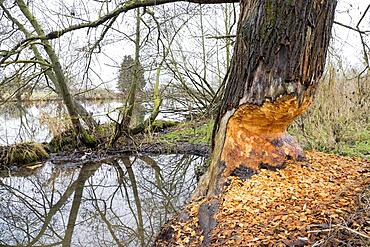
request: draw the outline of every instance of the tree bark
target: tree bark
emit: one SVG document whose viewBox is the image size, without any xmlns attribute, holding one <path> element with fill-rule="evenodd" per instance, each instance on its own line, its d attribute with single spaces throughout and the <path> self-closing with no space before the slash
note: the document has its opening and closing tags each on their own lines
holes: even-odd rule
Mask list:
<svg viewBox="0 0 370 247">
<path fill-rule="evenodd" d="M 336 4 L 337 0 L 244 0 L 239 3 L 241 8 L 236 43 L 229 73 L 225 79 L 227 83 L 214 129 L 212 162 L 208 170 L 199 183 L 195 196 L 210 195 L 219 193 L 230 174 L 246 177 L 256 173 L 262 168 L 278 169 L 284 166 L 288 160 L 301 160 L 304 156 L 303 151 L 297 142 L 286 132 L 288 127 L 295 118 L 306 110 L 312 100 L 316 88 L 324 69 L 327 50 L 330 38 Z"/>
<path fill-rule="evenodd" d="M 110 145 L 114 146 L 117 141 L 122 135 L 124 133 L 128 134 L 130 129 L 130 124 L 132 119 L 134 107 L 135 107 L 135 102 L 137 90 L 139 82 L 140 49 L 140 41 L 141 37 L 140 28 L 141 18 L 140 7 L 136 11 L 136 21 L 135 44 L 135 48 L 134 67 L 134 71 L 131 80 L 132 81 L 130 85 L 128 97 L 125 103 L 125 107 L 120 111 L 119 116 L 118 123 L 116 123 L 114 133 L 112 137 Z"/>
</svg>

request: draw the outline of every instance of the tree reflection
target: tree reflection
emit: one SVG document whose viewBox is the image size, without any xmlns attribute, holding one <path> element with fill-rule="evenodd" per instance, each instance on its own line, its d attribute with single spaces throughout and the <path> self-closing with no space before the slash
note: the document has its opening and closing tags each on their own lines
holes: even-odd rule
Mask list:
<svg viewBox="0 0 370 247">
<path fill-rule="evenodd" d="M 162 155 L 153 157 L 138 155 L 134 157 L 122 157 L 118 159 L 111 159 L 99 164 L 86 165 L 81 168 L 65 168 L 48 164 L 36 173 L 26 177 L 3 177 L 0 181 L 0 246 L 53 246 L 57 245 L 68 246 L 149 246 L 152 242 L 157 231 L 185 202 L 195 186 L 194 164 L 204 162 L 203 158 L 187 155 Z"/>
<path fill-rule="evenodd" d="M 39 115 L 40 109 L 43 105 L 33 105 L 28 102 L 16 101 L 18 102 L 8 102 L 5 104 L 0 104 L 0 120 L 4 126 L 0 126 L 0 143 L 7 144 L 11 144 L 16 142 L 20 142 L 28 140 L 38 140 L 43 141 L 47 136 L 47 134 L 43 127 L 44 126 L 40 126 Z"/>
<path fill-rule="evenodd" d="M 55 183 L 50 184 L 44 183 L 41 176 L 32 176 L 22 184 L 18 178 L 13 182 L 11 178 L 7 178 L 8 183 L 0 181 L 1 202 L 0 219 L 1 221 L 0 228 L 4 230 L 4 227 L 10 231 L 8 232 L 19 231 L 24 233 L 13 235 L 7 242 L 4 237 L 0 240 L 5 242 L 0 244 L 11 243 L 15 243 L 16 246 L 35 246 L 36 243 L 41 242 L 43 246 L 51 246 L 63 243 L 62 232 L 57 228 L 63 228 L 63 225 L 59 225 L 58 221 L 63 219 L 68 212 L 65 207 L 72 194 L 75 193 L 75 197 L 81 191 L 86 180 L 98 169 L 100 165 L 93 166 L 85 166 L 80 170 L 78 178 L 67 186 L 63 194 L 59 195 L 60 191 L 55 190 Z M 68 238 L 69 229 L 71 228 L 73 233 L 73 226 L 68 224 L 64 239 Z M 58 239 L 53 243 L 43 242 L 43 238 Z M 71 214 L 78 210 L 78 206 L 71 207 Z M 74 201 L 72 205 L 79 204 L 82 200 Z M 18 212 L 22 212 L 24 217 L 15 213 L 14 211 Z M 73 181 L 73 176 L 68 180 Z M 54 203 L 55 198 L 60 198 Z M 52 173 L 58 172 L 55 169 Z M 24 214 L 26 211 L 29 214 Z"/>
</svg>

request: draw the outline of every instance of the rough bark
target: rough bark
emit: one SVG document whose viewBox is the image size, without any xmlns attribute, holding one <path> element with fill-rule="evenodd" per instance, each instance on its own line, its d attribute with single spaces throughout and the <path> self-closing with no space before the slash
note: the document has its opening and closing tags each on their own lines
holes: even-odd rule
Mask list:
<svg viewBox="0 0 370 247">
<path fill-rule="evenodd" d="M 220 192 L 228 176 L 245 171 L 250 175 L 262 168 L 276 169 L 284 166 L 287 160 L 297 160 L 303 158 L 303 152 L 299 145 L 286 131 L 291 122 L 309 106 L 320 78 L 324 70 L 325 60 L 333 22 L 336 0 L 244 0 L 240 2 L 241 10 L 238 26 L 237 37 L 231 66 L 227 79 L 227 84 L 214 130 L 212 162 L 208 171 L 201 181 L 194 196 L 209 195 Z"/>
<path fill-rule="evenodd" d="M 134 70 L 131 80 L 132 82 L 130 86 L 128 97 L 125 103 L 125 108 L 120 111 L 119 116 L 120 117 L 119 122 L 115 126 L 115 130 L 111 142 L 111 146 L 115 145 L 116 142 L 124 133 L 129 134 L 130 125 L 133 114 L 133 111 L 135 106 L 135 102 L 138 85 L 140 81 L 139 75 L 140 71 L 139 72 L 140 63 L 139 58 L 140 60 L 140 38 L 141 40 L 140 30 L 141 16 L 140 9 L 136 9 L 136 22 L 135 45 Z"/>
</svg>

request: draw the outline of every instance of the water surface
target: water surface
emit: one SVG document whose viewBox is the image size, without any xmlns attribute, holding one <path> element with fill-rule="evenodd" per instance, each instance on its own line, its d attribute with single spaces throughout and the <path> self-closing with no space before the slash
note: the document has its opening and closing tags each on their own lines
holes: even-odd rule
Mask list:
<svg viewBox="0 0 370 247">
<path fill-rule="evenodd" d="M 101 163 L 90 164 L 79 167 L 59 165 L 48 162 L 43 166 L 32 170 L 4 173 L 0 178 L 0 245 L 11 246 L 150 246 L 160 228 L 186 201 L 195 187 L 196 181 L 194 174 L 194 167 L 204 162 L 204 158 L 190 155 L 159 155 L 155 156 L 137 155 L 135 156 L 124 156 L 117 159 L 108 159 Z"/>
<path fill-rule="evenodd" d="M 7 145 L 19 142 L 29 141 L 42 142 L 50 141 L 54 135 L 58 134 L 68 126 L 69 122 L 67 113 L 65 108 L 61 101 L 42 101 L 38 102 L 20 102 L 16 103 L 12 102 L 0 105 L 0 145 Z M 91 101 L 81 102 L 86 109 L 94 118 L 100 124 L 112 121 L 112 119 L 117 120 L 119 109 L 124 104 L 116 100 L 105 100 L 103 101 Z M 160 112 L 157 119 L 183 121 L 189 112 L 182 106 L 168 100 L 164 100 L 162 104 Z M 144 103 L 136 105 L 135 116 L 149 117 L 152 107 L 152 103 Z"/>
</svg>

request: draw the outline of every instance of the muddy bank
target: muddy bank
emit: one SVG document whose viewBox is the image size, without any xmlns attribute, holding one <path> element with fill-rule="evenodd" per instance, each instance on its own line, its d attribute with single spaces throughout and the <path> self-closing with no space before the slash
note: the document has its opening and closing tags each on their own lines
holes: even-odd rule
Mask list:
<svg viewBox="0 0 370 247">
<path fill-rule="evenodd" d="M 19 144 L 12 146 L 6 146 L 0 147 L 3 154 L 0 158 L 0 165 L 3 168 L 13 166 L 32 165 L 39 162 L 48 160 L 56 164 L 69 164 L 82 165 L 102 161 L 108 158 L 114 158 L 123 155 L 127 155 L 139 153 L 146 154 L 185 154 L 208 157 L 210 148 L 209 144 L 194 144 L 182 142 L 168 144 L 164 143 L 149 143 L 138 146 L 127 146 L 120 148 L 88 149 L 75 150 L 58 152 L 59 153 L 48 153 L 43 145 L 35 143 Z M 24 147 L 28 149 L 26 151 Z"/>
<path fill-rule="evenodd" d="M 142 154 L 186 154 L 199 156 L 208 157 L 210 146 L 207 144 L 192 144 L 183 142 L 181 143 L 173 144 L 155 143 L 151 143 L 143 144 L 137 147 L 135 146 L 127 146 L 120 148 L 110 148 L 91 151 L 92 150 L 86 150 L 67 151 L 51 154 L 49 160 L 50 161 L 55 164 L 67 164 L 82 165 L 90 163 L 99 162 L 104 160 L 122 156 L 123 155 L 127 155 L 139 153 Z"/>
</svg>

